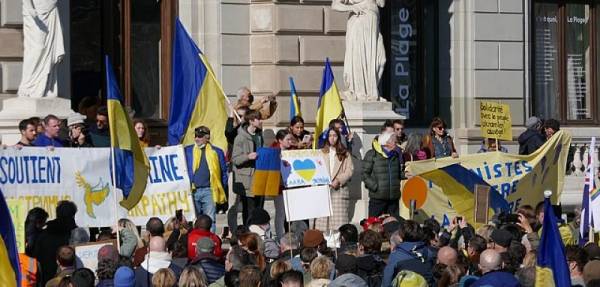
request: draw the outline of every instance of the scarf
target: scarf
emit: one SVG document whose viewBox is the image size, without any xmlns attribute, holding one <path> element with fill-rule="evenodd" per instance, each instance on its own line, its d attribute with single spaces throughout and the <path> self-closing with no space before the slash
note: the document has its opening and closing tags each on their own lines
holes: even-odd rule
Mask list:
<svg viewBox="0 0 600 287">
<path fill-rule="evenodd" d="M 206 144 L 205 149 L 206 161 L 209 169 L 210 175 L 210 183 L 212 194 L 213 199 L 216 204 L 221 204 L 225 202 L 226 198 L 223 186 L 221 182 L 221 171 L 220 162 L 217 153 L 213 149 L 211 144 Z M 193 164 L 192 162 L 193 171 L 196 171 L 199 167 L 201 159 L 202 153 L 201 148 L 194 144 L 193 151 Z"/>
</svg>

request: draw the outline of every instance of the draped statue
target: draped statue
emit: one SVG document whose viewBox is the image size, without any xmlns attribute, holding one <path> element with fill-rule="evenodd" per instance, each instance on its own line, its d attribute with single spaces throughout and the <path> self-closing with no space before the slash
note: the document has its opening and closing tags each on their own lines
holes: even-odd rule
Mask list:
<svg viewBox="0 0 600 287">
<path fill-rule="evenodd" d="M 332 5 L 333 10 L 345 12 L 350 12 L 347 24 L 346 39 L 346 47 L 344 63 L 344 85 L 346 98 L 350 100 L 375 101 L 379 99 L 379 93 L 378 89 L 386 60 L 385 51 L 382 37 L 379 27 L 379 8 L 384 6 L 386 0 L 333 0 Z"/>
<path fill-rule="evenodd" d="M 63 37 L 57 4 L 57 0 L 23 0 L 23 18 L 24 52 L 23 65 L 21 82 L 18 91 L 18 96 L 23 97 L 40 98 L 45 97 L 52 98 L 57 97 L 57 66 L 62 60 L 65 54 Z"/>
</svg>

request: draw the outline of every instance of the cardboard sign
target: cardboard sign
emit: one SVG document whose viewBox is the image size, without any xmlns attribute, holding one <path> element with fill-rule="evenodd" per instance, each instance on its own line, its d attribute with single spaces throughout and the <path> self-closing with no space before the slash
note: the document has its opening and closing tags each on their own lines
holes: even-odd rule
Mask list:
<svg viewBox="0 0 600 287">
<path fill-rule="evenodd" d="M 483 185 L 475 185 L 475 206 L 474 213 L 475 223 L 483 224 L 487 224 L 489 217 L 488 218 L 489 212 L 489 197 L 490 187 Z"/>
<path fill-rule="evenodd" d="M 287 188 L 304 186 L 327 185 L 331 182 L 329 172 L 326 167 L 322 153 L 320 150 L 291 150 L 289 151 L 282 151 L 281 156 L 281 172 L 284 183 Z"/>
<path fill-rule="evenodd" d="M 480 104 L 480 117 L 482 137 L 487 138 L 507 140 L 512 140 L 512 123 L 510 110 L 510 106 L 507 104 L 503 104 L 492 102 L 486 102 L 482 101 Z"/>
<path fill-rule="evenodd" d="M 97 265 L 98 267 L 98 262 L 97 255 L 98 257 L 98 252 L 102 247 L 106 245 L 110 245 L 117 246 L 116 240 L 106 240 L 108 241 L 93 242 L 74 246 L 78 265 L 77 268 L 83 267 L 88 268 L 96 273 Z"/>
<path fill-rule="evenodd" d="M 6 200 L 12 219 L 15 231 L 18 250 L 21 254 L 25 252 L 25 222 L 27 214 L 27 205 L 25 200 L 21 199 L 16 199 L 8 199 Z"/>
<path fill-rule="evenodd" d="M 314 218 L 327 217 L 332 215 L 331 199 L 329 190 L 329 186 L 315 186 L 303 188 L 283 190 L 286 217 L 288 221 L 292 221 L 310 219 Z"/>
</svg>

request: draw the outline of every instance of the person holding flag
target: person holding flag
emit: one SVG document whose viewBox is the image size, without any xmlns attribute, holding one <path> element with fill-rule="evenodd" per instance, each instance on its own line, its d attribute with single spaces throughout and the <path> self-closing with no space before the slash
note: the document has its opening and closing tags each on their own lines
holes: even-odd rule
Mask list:
<svg viewBox="0 0 600 287">
<path fill-rule="evenodd" d="M 590 232 L 591 230 L 593 235 L 593 228 L 590 228 L 592 224 L 593 220 L 592 219 L 595 213 L 599 213 L 600 216 L 600 209 L 596 208 L 595 212 L 591 210 L 592 195 L 597 195 L 597 191 L 595 183 L 595 177 L 594 170 L 595 172 L 594 156 L 588 155 L 588 162 L 589 162 L 585 177 L 585 183 L 583 193 L 582 203 L 581 218 L 579 237 L 579 246 L 583 247 L 590 239 Z M 592 137 L 589 150 L 593 152 L 595 149 L 595 137 Z"/>
<path fill-rule="evenodd" d="M 565 250 L 558 226 L 558 221 L 553 208 L 550 202 L 552 191 L 544 191 L 544 214 L 542 228 L 542 232 L 539 245 L 537 249 L 536 279 L 535 286 L 537 287 L 546 286 L 567 287 L 571 286 L 570 272 L 566 261 Z"/>
<path fill-rule="evenodd" d="M 21 272 L 19 260 L 19 256 L 16 239 L 14 224 L 13 224 L 9 209 L 2 191 L 0 191 L 0 286 L 13 287 L 19 286 L 21 281 Z"/>
<path fill-rule="evenodd" d="M 216 229 L 216 203 L 220 204 L 226 202 L 225 190 L 227 190 L 228 176 L 224 153 L 220 148 L 213 146 L 210 142 L 210 128 L 201 126 L 195 129 L 195 145 L 190 145 L 185 148 L 185 152 L 187 161 L 188 171 L 193 187 L 192 195 L 197 219 L 200 215 L 204 214 L 210 217 L 212 221 L 211 231 L 214 233 Z"/>
</svg>

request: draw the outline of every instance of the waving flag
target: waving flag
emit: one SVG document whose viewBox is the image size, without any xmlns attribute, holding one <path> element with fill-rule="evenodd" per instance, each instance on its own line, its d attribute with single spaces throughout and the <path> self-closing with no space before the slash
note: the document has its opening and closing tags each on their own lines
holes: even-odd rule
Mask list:
<svg viewBox="0 0 600 287">
<path fill-rule="evenodd" d="M 259 196 L 276 196 L 279 194 L 279 190 L 281 179 L 281 174 L 280 170 L 281 166 L 281 150 L 278 148 L 263 148 L 265 147 L 257 149 L 257 157 L 251 190 L 254 195 Z"/>
<path fill-rule="evenodd" d="M 475 185 L 484 185 L 488 186 L 490 185 L 486 182 L 474 172 L 458 164 L 451 165 L 421 174 L 419 176 L 432 182 L 443 190 L 443 192 L 448 198 L 456 212 L 464 217 L 469 223 L 475 223 L 474 216 L 475 197 L 474 194 Z M 490 200 L 490 207 L 493 212 L 508 211 L 510 208 L 508 202 L 504 199 L 500 193 L 492 189 L 489 196 Z"/>
<path fill-rule="evenodd" d="M 313 148 L 319 148 L 322 144 L 323 133 L 325 133 L 331 120 L 339 118 L 343 112 L 343 108 L 339 92 L 335 83 L 333 73 L 330 64 L 329 59 L 326 60 L 318 103 L 317 114 L 315 124 L 315 135 L 313 144 Z"/>
<path fill-rule="evenodd" d="M 11 216 L 3 194 L 0 190 L 0 286 L 16 287 L 21 280 L 20 266 L 15 231 Z"/>
<path fill-rule="evenodd" d="M 109 57 L 105 56 L 107 91 L 107 105 L 109 122 L 111 147 L 114 159 L 115 178 L 114 180 L 116 187 L 122 190 L 123 196 L 123 200 L 119 203 L 130 211 L 140 200 L 145 190 L 150 168 L 148 160 L 141 146 L 131 120 L 121 103 L 121 97 Z"/>
<path fill-rule="evenodd" d="M 564 246 L 559 231 L 556 217 L 549 198 L 552 192 L 546 191 L 544 202 L 544 216 L 539 246 L 537 250 L 537 261 L 535 283 L 536 287 L 546 286 L 567 287 L 571 286 L 570 274 L 565 255 Z"/>
<path fill-rule="evenodd" d="M 290 122 L 294 117 L 298 116 L 302 116 L 300 108 L 300 105 L 295 86 L 294 81 L 292 77 L 289 77 L 290 89 Z"/>
<path fill-rule="evenodd" d="M 168 141 L 170 145 L 182 144 L 186 146 L 194 144 L 194 129 L 200 126 L 207 126 L 211 132 L 211 143 L 225 151 L 227 150 L 227 141 L 225 135 L 225 129 L 227 118 L 226 96 L 221 86 L 217 80 L 207 60 L 185 29 L 181 22 L 177 18 L 176 22 L 172 60 L 172 89 L 168 127 Z"/>
</svg>

